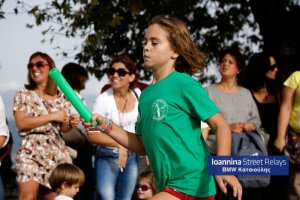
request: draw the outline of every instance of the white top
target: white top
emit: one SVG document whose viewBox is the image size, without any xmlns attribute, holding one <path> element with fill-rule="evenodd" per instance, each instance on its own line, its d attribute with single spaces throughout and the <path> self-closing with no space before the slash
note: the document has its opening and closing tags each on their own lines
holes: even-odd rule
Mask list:
<svg viewBox="0 0 300 200">
<path fill-rule="evenodd" d="M 6 139 L 2 147 L 0 147 L 1 148 L 5 146 L 8 142 L 9 138 L 9 130 L 7 125 L 6 122 L 5 108 L 1 95 L 0 98 L 0 136 L 6 136 Z"/>
<path fill-rule="evenodd" d="M 70 197 L 65 195 L 59 195 L 55 197 L 54 200 L 72 200 L 74 199 Z"/>
<path fill-rule="evenodd" d="M 138 100 L 133 92 L 134 91 L 131 91 L 132 95 L 136 98 L 135 106 L 133 110 L 129 112 L 123 113 L 122 112 L 122 117 L 120 121 L 120 114 L 117 108 L 117 107 L 114 96 L 113 95 L 113 90 L 114 89 L 110 88 L 109 89 L 102 93 L 97 97 L 93 106 L 93 110 L 92 113 L 97 113 L 110 119 L 116 124 L 118 125 L 122 125 L 124 130 L 134 133 L 135 133 L 135 127 L 137 119 L 138 113 Z M 137 87 L 135 91 L 139 97 L 141 92 Z M 123 124 L 120 124 L 122 119 Z"/>
</svg>

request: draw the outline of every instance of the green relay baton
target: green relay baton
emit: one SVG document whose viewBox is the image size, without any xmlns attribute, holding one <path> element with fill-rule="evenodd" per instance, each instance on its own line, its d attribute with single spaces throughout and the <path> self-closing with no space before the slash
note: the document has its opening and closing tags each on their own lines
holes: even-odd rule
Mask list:
<svg viewBox="0 0 300 200">
<path fill-rule="evenodd" d="M 86 106 L 81 100 L 71 87 L 57 68 L 54 68 L 50 70 L 49 75 L 58 86 L 67 98 L 77 111 L 80 115 L 86 122 L 90 122 L 92 117 L 92 114 Z M 97 125 L 97 122 L 95 122 L 94 126 Z"/>
</svg>

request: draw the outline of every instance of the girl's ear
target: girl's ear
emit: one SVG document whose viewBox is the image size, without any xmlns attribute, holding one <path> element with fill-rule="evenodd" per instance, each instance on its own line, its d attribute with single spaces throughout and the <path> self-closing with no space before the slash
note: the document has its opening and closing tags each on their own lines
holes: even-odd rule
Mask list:
<svg viewBox="0 0 300 200">
<path fill-rule="evenodd" d="M 175 51 L 171 57 L 173 59 L 177 59 L 179 56 L 180 55 L 176 52 Z"/>
</svg>

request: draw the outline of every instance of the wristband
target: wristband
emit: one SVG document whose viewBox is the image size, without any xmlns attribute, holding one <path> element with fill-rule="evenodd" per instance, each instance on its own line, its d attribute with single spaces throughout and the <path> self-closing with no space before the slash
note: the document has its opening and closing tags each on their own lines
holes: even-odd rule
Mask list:
<svg viewBox="0 0 300 200">
<path fill-rule="evenodd" d="M 103 123 L 100 124 L 100 128 L 99 128 L 101 132 L 108 134 L 110 134 L 110 133 L 112 130 L 113 121 L 107 118 L 105 118 L 103 122 Z"/>
<path fill-rule="evenodd" d="M 113 125 L 113 121 L 112 120 L 108 120 L 108 122 L 105 132 L 106 134 L 110 134 L 112 130 Z"/>
</svg>

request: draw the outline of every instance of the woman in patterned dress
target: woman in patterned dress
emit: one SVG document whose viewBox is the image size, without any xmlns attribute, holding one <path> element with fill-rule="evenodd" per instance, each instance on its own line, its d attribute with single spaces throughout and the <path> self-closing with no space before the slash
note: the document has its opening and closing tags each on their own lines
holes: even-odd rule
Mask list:
<svg viewBox="0 0 300 200">
<path fill-rule="evenodd" d="M 77 126 L 79 121 L 79 117 L 74 117 L 71 121 L 68 112 L 70 104 L 61 92 L 58 90 L 56 85 L 49 76 L 49 71 L 56 66 L 50 56 L 41 52 L 36 52 L 30 56 L 28 67 L 28 84 L 25 85 L 25 88 L 18 89 L 15 96 L 13 109 L 15 119 L 19 134 L 22 138 L 21 146 L 18 150 L 16 159 L 17 181 L 19 185 L 19 199 L 37 199 L 39 192 L 42 199 L 53 199 L 55 195 L 51 190 L 48 180 L 51 170 L 61 163 L 70 162 L 71 159 L 64 141 L 60 136 L 59 132 L 66 132 L 70 130 L 72 126 Z"/>
</svg>

